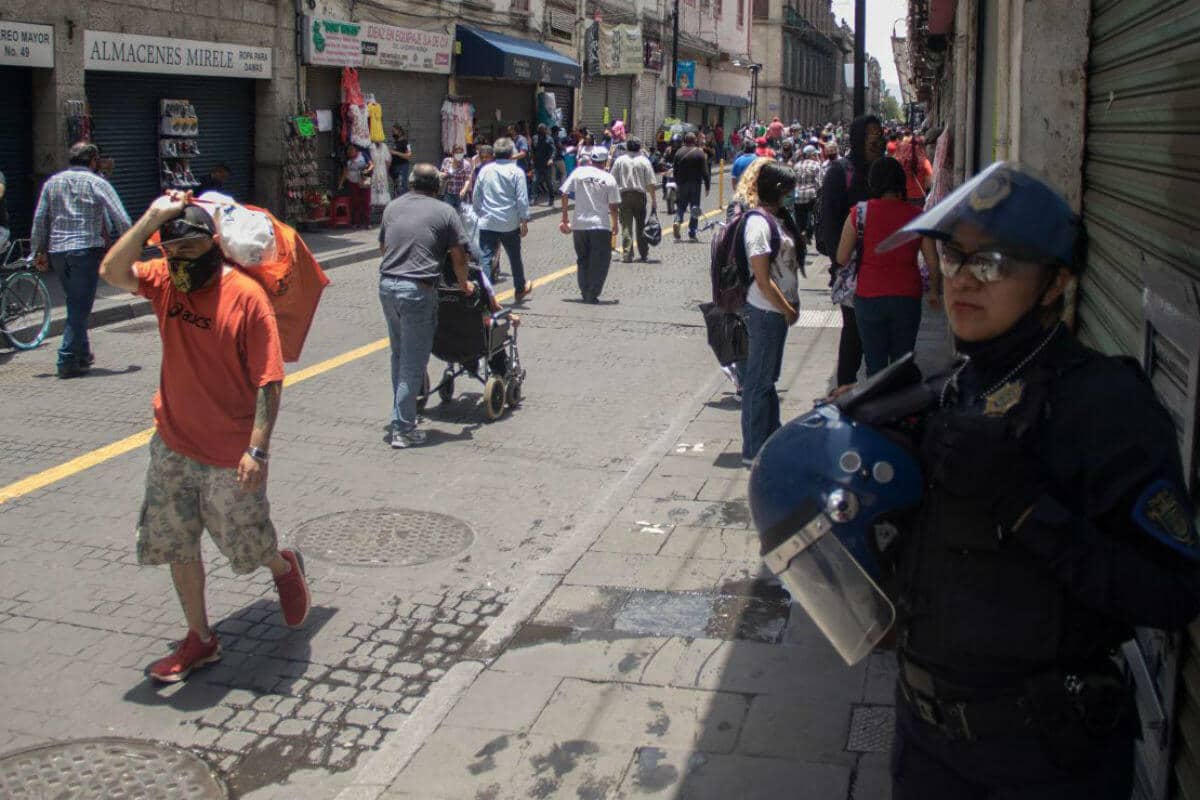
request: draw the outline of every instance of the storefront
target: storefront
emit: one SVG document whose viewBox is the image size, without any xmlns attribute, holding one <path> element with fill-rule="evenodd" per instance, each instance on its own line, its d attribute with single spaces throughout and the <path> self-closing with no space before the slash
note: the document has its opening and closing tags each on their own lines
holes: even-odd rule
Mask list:
<svg viewBox="0 0 1200 800">
<path fill-rule="evenodd" d="M 618 76 L 598 76 L 594 78 L 585 78 L 582 90 L 582 110 L 580 124 L 587 127 L 591 133 L 599 133 L 618 119 L 624 120 L 627 129 L 634 130 L 634 93 L 632 76 L 622 75 Z"/>
<path fill-rule="evenodd" d="M 255 172 L 254 144 L 258 84 L 272 78 L 272 50 L 268 48 L 86 30 L 84 34 L 85 90 L 91 113 L 92 140 L 101 147 L 103 157 L 114 159 L 112 182 L 131 216 L 136 217 L 164 188 L 194 188 L 218 163 L 227 166 L 231 174 L 223 190 L 240 199 L 253 199 Z"/>
<path fill-rule="evenodd" d="M 30 228 L 36 189 L 33 171 L 33 142 L 32 131 L 33 117 L 32 84 L 35 70 L 45 70 L 54 68 L 54 29 L 50 26 L 0 21 L 0 109 L 4 110 L 0 133 L 0 171 L 5 175 L 6 199 L 10 228 L 15 238 L 27 237 Z"/>
<path fill-rule="evenodd" d="M 491 142 L 505 133 L 507 126 L 525 122 L 530 132 L 537 127 L 537 97 L 543 90 L 554 93 L 556 107 L 569 110 L 574 104 L 574 92 L 580 85 L 581 70 L 578 63 L 539 43 L 460 24 L 456 30 L 455 86 L 454 95 L 473 104 L 475 111 L 474 137 Z"/>
<path fill-rule="evenodd" d="M 447 77 L 450 71 L 452 38 L 442 31 L 426 31 L 368 22 L 348 22 L 323 18 L 305 17 L 303 56 L 307 104 L 332 124 L 320 126 L 317 137 L 317 161 L 323 187 L 333 188 L 340 173 L 341 107 L 341 76 L 343 67 L 356 67 L 361 90 L 381 105 L 384 133 L 390 138 L 392 125 L 398 123 L 406 129 L 412 151 L 412 161 L 440 162 L 443 152 L 441 140 L 441 106 L 447 95 Z"/>
<path fill-rule="evenodd" d="M 691 97 L 681 107 L 680 119 L 698 126 L 706 125 L 712 126 L 719 122 L 728 134 L 748 118 L 750 100 L 744 97 L 720 93 L 702 89 L 696 89 Z"/>
</svg>

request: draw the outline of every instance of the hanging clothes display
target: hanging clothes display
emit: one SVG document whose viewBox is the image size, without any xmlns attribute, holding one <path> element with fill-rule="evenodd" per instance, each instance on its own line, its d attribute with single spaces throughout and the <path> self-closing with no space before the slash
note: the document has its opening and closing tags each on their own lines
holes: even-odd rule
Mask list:
<svg viewBox="0 0 1200 800">
<path fill-rule="evenodd" d="M 350 141 L 360 147 L 369 148 L 371 144 L 368 116 L 366 107 L 362 105 L 349 105 L 348 110 L 350 125 Z"/>
<path fill-rule="evenodd" d="M 371 175 L 371 205 L 376 206 L 385 206 L 390 202 L 391 198 L 389 187 L 389 172 L 388 168 L 392 159 L 388 145 L 384 143 L 373 143 L 370 149 L 372 161 L 375 167 Z"/>
<path fill-rule="evenodd" d="M 369 135 L 372 143 L 378 143 L 386 141 L 386 137 L 383 124 L 383 112 L 382 107 L 378 102 L 372 101 L 367 104 L 367 111 L 369 123 Z"/>
<path fill-rule="evenodd" d="M 537 94 L 537 122 L 549 126 L 558 125 L 561 120 L 558 112 L 555 92 L 544 91 Z"/>
<path fill-rule="evenodd" d="M 441 109 L 442 129 L 442 147 L 445 152 L 452 152 L 455 146 L 465 147 L 471 140 L 471 122 L 474 116 L 475 110 L 471 103 L 447 98 L 444 102 Z"/>
</svg>

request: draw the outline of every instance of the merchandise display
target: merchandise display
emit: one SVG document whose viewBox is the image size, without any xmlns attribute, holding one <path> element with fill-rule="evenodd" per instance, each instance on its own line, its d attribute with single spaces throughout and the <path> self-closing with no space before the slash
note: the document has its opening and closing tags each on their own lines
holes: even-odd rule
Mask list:
<svg viewBox="0 0 1200 800">
<path fill-rule="evenodd" d="M 286 207 L 286 219 L 295 223 L 322 221 L 326 218 L 330 199 L 327 193 L 322 191 L 317 161 L 317 141 L 315 127 L 315 114 L 310 112 L 296 116 L 289 122 L 286 143 L 286 158 L 284 168 Z"/>
<path fill-rule="evenodd" d="M 185 99 L 160 99 L 159 146 L 159 161 L 160 183 L 162 189 L 190 189 L 201 185 L 190 169 L 190 159 L 200 155 L 197 141 L 198 133 L 198 118 L 195 108 Z"/>
<path fill-rule="evenodd" d="M 475 115 L 475 107 L 467 101 L 449 97 L 443 103 L 441 109 L 441 131 L 442 147 L 445 152 L 452 152 L 455 146 L 464 147 L 473 141 L 472 121 Z"/>
</svg>

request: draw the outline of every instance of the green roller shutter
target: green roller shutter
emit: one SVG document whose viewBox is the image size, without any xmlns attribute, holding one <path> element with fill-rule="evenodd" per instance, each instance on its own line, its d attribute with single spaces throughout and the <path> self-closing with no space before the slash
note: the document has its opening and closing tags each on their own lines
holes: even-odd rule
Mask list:
<svg viewBox="0 0 1200 800">
<path fill-rule="evenodd" d="M 225 190 L 240 200 L 253 201 L 254 173 L 255 80 L 97 72 L 88 72 L 86 78 L 86 92 L 92 115 L 94 141 L 101 146 L 104 155 L 116 160 L 112 182 L 131 217 L 135 220 L 161 190 L 157 152 L 159 136 L 159 99 L 187 99 L 194 105 L 199 119 L 198 144 L 200 155 L 191 162 L 191 170 L 199 181 L 218 163 L 225 163 L 232 171 Z"/>
<path fill-rule="evenodd" d="M 33 170 L 32 133 L 31 70 L 23 67 L 0 66 L 0 108 L 4 109 L 4 122 L 0 126 L 0 170 L 5 176 L 5 198 L 13 238 L 28 238 L 34 205 L 36 200 Z"/>
<path fill-rule="evenodd" d="M 1086 157 L 1084 172 L 1083 216 L 1088 242 L 1086 270 L 1081 281 L 1077 312 L 1079 334 L 1088 344 L 1106 352 L 1133 355 L 1141 361 L 1178 427 L 1188 486 L 1196 498 L 1196 416 L 1200 345 L 1200 258 L 1200 168 L 1200 5 L 1193 0 L 1093 0 L 1089 58 Z M 1200 630 L 1195 626 L 1181 637 L 1143 629 L 1125 649 L 1137 690 L 1142 739 L 1137 744 L 1134 798 L 1160 800 L 1167 797 L 1200 800 Z"/>
</svg>

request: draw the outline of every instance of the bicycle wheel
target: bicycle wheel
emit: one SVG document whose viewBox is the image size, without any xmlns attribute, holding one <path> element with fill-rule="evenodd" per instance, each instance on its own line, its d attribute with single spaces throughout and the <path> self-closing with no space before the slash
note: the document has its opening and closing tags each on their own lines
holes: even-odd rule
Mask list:
<svg viewBox="0 0 1200 800">
<path fill-rule="evenodd" d="M 32 272 L 22 271 L 11 275 L 4 281 L 0 296 L 0 331 L 13 347 L 23 350 L 35 348 L 43 341 L 49 329 L 51 316 L 51 304 L 48 289 L 39 276 Z"/>
</svg>

